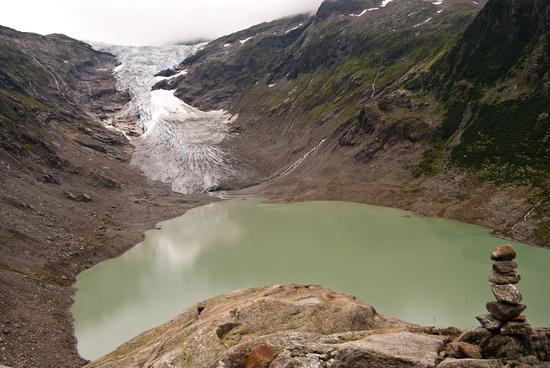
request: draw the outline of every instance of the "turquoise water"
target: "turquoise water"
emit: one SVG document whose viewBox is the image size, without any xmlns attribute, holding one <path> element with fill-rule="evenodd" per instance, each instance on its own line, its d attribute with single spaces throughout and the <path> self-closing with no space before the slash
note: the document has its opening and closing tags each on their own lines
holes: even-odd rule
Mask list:
<svg viewBox="0 0 550 368">
<path fill-rule="evenodd" d="M 547 289 L 550 282 L 550 250 L 495 238 L 485 229 L 438 219 L 423 218 L 400 210 L 343 202 L 311 202 L 288 204 L 265 204 L 260 198 L 231 200 L 194 209 L 182 216 L 159 224 L 162 229 L 147 231 L 145 240 L 118 258 L 106 261 L 80 274 L 77 279 L 75 301 L 72 309 L 79 351 L 83 357 L 93 360 L 105 355 L 140 332 L 162 324 L 196 302 L 240 288 L 289 283 L 326 285 L 336 291 L 349 293 L 374 306 L 378 312 L 422 325 L 454 326 L 463 329 L 478 325 L 475 315 L 487 313 L 484 303 L 494 300 L 487 278 L 491 270 L 490 254 L 497 246 L 509 243 L 515 247 L 522 281 L 517 285 L 524 298 L 522 303 L 528 306 L 524 313 L 535 327 L 550 326 L 550 294 Z"/>
</svg>

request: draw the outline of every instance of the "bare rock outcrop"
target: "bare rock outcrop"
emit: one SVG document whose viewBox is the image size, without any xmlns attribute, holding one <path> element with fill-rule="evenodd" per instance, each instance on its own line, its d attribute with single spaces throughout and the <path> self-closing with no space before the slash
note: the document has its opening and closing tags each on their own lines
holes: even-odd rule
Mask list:
<svg viewBox="0 0 550 368">
<path fill-rule="evenodd" d="M 464 332 L 455 328 L 423 327 L 377 313 L 373 307 L 348 294 L 334 292 L 325 286 L 292 284 L 242 289 L 212 298 L 189 307 L 178 316 L 163 325 L 140 334 L 111 353 L 86 366 L 87 368 L 138 367 L 274 368 L 293 367 L 329 368 L 342 367 L 460 367 L 464 368 L 479 367 L 495 368 L 516 367 L 550 367 L 550 328 L 533 329 L 528 333 L 497 333 L 480 326 Z"/>
<path fill-rule="evenodd" d="M 92 363 L 86 367 L 293 367 L 354 367 L 377 366 L 408 367 L 434 367 L 443 359 L 438 354 L 444 344 L 450 341 L 448 334 L 457 331 L 452 329 L 423 328 L 394 318 L 378 314 L 373 307 L 347 294 L 337 293 L 324 286 L 312 285 L 279 285 L 275 286 L 243 289 L 209 299 L 191 306 L 166 324 L 145 332 L 124 344 L 110 354 Z"/>
</svg>

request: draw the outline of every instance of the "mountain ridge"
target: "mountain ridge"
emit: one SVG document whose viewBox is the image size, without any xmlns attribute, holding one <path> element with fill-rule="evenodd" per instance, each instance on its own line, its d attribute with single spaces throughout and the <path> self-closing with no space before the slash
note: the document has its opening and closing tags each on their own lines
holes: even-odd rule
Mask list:
<svg viewBox="0 0 550 368">
<path fill-rule="evenodd" d="M 141 241 L 144 229 L 154 228 L 159 220 L 178 216 L 187 209 L 217 200 L 206 196 L 182 196 L 171 191 L 169 186 L 148 180 L 129 164 L 133 149 L 123 134 L 105 125 L 120 122 L 118 114 L 129 100 L 128 94 L 117 90 L 113 70 L 118 63 L 112 55 L 94 51 L 90 45 L 61 35 L 43 36 L 0 27 L 0 348 L 0 364 L 12 367 L 80 367 L 87 363 L 77 352 L 70 308 L 75 290 L 71 287 L 78 273 L 104 260 L 115 257 Z M 137 117 L 125 116 L 124 123 L 135 123 Z"/>
<path fill-rule="evenodd" d="M 529 153 L 523 162 L 537 163 L 534 170 L 520 170 L 514 178 L 508 163 L 502 160 L 481 169 L 459 157 L 489 157 L 482 143 L 459 144 L 461 139 L 473 140 L 472 124 L 485 124 L 483 130 L 495 124 L 482 119 L 510 107 L 487 104 L 494 95 L 510 96 L 521 109 L 540 106 L 521 116 L 533 126 L 539 118 L 537 137 L 547 131 L 545 124 L 546 96 L 535 97 L 543 88 L 537 87 L 548 71 L 546 62 L 537 64 L 546 44 L 544 10 L 549 5 L 542 0 L 534 7 L 522 1 L 508 4 L 493 1 L 476 5 L 470 2 L 402 2 L 395 0 L 373 10 L 374 3 L 367 1 L 326 3 L 293 44 L 285 48 L 261 49 L 262 40 L 269 36 L 258 36 L 222 55 L 216 51 L 224 45 L 214 43 L 203 50 L 217 66 L 214 70 L 199 60 L 185 60 L 179 68 L 188 69 L 186 76 L 158 88 L 176 89 L 175 94 L 188 103 L 207 109 L 223 108 L 239 116 L 235 122 L 243 131 L 239 133 L 241 145 L 232 145 L 244 157 L 256 160 L 259 171 L 268 173 L 263 184 L 246 190 L 278 200 L 339 199 L 400 208 L 431 217 L 440 217 L 490 228 L 496 236 L 544 246 L 549 242 L 546 223 L 548 206 L 545 184 L 548 180 L 545 158 L 535 159 L 545 150 L 543 141 L 538 141 L 539 153 Z M 529 30 L 530 38 L 518 35 L 522 46 L 537 38 L 538 47 L 524 50 L 512 39 L 497 43 L 513 51 L 510 58 L 494 58 L 498 74 L 479 71 L 484 79 L 469 81 L 459 76 L 455 83 L 451 72 L 462 64 L 443 72 L 445 65 L 454 65 L 450 58 L 453 54 L 473 58 L 468 51 L 459 51 L 466 39 L 483 27 L 507 26 L 511 32 Z M 231 78 L 229 84 L 210 84 L 228 68 L 240 72 L 237 55 L 262 55 L 266 60 L 261 73 L 244 86 L 239 85 L 239 77 Z M 324 139 L 323 147 L 301 163 L 302 167 L 291 174 L 292 180 L 279 174 Z M 535 28 L 525 21 L 506 21 L 511 16 L 502 9 L 515 9 L 510 14 L 525 12 L 537 20 Z M 502 68 L 521 74 L 520 79 L 498 72 Z M 483 85 L 495 80 L 497 76 L 504 76 L 497 88 Z M 471 59 L 476 68 L 465 68 L 471 73 L 487 62 Z M 519 126 L 509 126 L 506 131 L 522 134 Z M 230 98 L 219 100 L 214 95 L 224 94 L 225 87 Z M 494 129 L 485 133 L 497 138 L 503 135 Z M 300 170 L 306 167 L 309 174 L 298 178 Z M 461 149 L 475 150 L 475 154 L 466 155 Z M 483 14 L 478 16 L 481 5 L 485 5 Z M 471 41 L 474 48 L 481 41 Z M 338 164 L 330 162 L 338 156 Z"/>
</svg>

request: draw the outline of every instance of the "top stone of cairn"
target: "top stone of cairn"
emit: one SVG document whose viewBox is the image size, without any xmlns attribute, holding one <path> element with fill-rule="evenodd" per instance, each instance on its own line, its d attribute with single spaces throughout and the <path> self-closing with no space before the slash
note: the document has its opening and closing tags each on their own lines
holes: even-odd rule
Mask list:
<svg viewBox="0 0 550 368">
<path fill-rule="evenodd" d="M 511 245 L 507 244 L 503 245 L 496 248 L 491 255 L 491 259 L 495 261 L 509 261 L 513 260 L 516 256 L 516 253 L 514 249 Z"/>
</svg>

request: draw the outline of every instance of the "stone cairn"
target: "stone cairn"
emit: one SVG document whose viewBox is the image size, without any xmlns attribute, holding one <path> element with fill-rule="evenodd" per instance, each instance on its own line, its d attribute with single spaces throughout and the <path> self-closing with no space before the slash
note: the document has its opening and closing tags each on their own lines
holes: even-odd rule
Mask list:
<svg viewBox="0 0 550 368">
<path fill-rule="evenodd" d="M 483 327 L 495 333 L 505 334 L 509 335 L 514 334 L 525 334 L 533 332 L 533 328 L 529 321 L 521 313 L 526 309 L 526 305 L 520 304 L 522 296 L 516 285 L 521 279 L 519 273 L 515 270 L 519 264 L 515 261 L 516 253 L 514 249 L 511 245 L 503 245 L 496 248 L 490 256 L 493 261 L 492 270 L 488 278 L 492 284 L 491 289 L 497 301 L 491 301 L 486 303 L 486 307 L 490 314 L 478 315 L 476 317 Z"/>
</svg>

